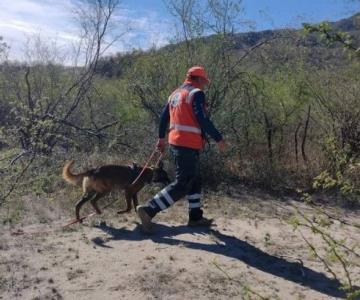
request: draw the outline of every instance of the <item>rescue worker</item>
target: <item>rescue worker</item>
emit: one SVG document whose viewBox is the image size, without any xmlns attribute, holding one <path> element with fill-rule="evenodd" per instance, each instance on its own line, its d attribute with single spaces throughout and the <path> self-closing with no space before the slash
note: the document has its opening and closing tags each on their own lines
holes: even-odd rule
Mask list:
<svg viewBox="0 0 360 300">
<path fill-rule="evenodd" d="M 207 115 L 205 95 L 203 91 L 204 87 L 210 82 L 204 68 L 200 66 L 194 66 L 188 70 L 184 83 L 171 94 L 166 105 L 163 110 L 161 115 L 159 127 L 159 138 L 157 143 L 157 147 L 161 152 L 165 151 L 166 144 L 165 139 L 166 132 L 169 124 L 168 142 L 175 162 L 176 172 L 176 178 L 174 182 L 170 184 L 143 205 L 137 206 L 137 212 L 142 224 L 142 227 L 145 232 L 150 233 L 152 226 L 152 218 L 159 212 L 168 208 L 177 201 L 186 196 L 189 206 L 189 215 L 188 226 L 211 226 L 213 220 L 204 217 L 200 202 L 201 192 L 201 176 L 199 166 L 199 153 L 205 143 L 205 133 L 217 142 L 220 151 L 224 151 L 225 145 L 223 137 L 215 127 Z"/>
</svg>

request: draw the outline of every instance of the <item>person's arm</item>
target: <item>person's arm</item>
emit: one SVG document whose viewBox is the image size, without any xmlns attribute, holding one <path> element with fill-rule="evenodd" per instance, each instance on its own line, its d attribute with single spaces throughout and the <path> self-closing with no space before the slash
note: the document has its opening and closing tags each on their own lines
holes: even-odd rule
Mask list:
<svg viewBox="0 0 360 300">
<path fill-rule="evenodd" d="M 167 129 L 170 119 L 169 108 L 169 104 L 167 103 L 165 107 L 164 107 L 160 117 L 159 130 L 159 138 L 161 139 L 165 138 L 166 133 Z"/>
<path fill-rule="evenodd" d="M 162 153 L 164 152 L 166 147 L 165 138 L 166 133 L 168 125 L 170 119 L 169 108 L 169 104 L 167 103 L 165 107 L 164 107 L 160 117 L 159 128 L 159 138 L 156 146 L 158 150 Z"/>
<path fill-rule="evenodd" d="M 205 100 L 205 95 L 203 91 L 199 91 L 194 94 L 194 98 L 192 104 L 194 113 L 197 120 L 202 130 L 217 142 L 219 142 L 223 140 L 223 138 L 221 134 L 216 128 L 212 122 L 209 118 L 204 110 Z"/>
</svg>

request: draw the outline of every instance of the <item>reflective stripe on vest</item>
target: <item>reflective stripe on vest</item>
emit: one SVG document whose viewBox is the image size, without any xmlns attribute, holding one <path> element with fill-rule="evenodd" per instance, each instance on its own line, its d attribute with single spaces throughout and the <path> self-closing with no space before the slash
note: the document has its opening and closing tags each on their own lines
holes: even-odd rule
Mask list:
<svg viewBox="0 0 360 300">
<path fill-rule="evenodd" d="M 194 94 L 199 91 L 202 91 L 198 88 L 195 88 L 191 90 L 188 95 L 186 99 L 186 103 L 190 103 Z"/>
<path fill-rule="evenodd" d="M 192 126 L 183 125 L 177 124 L 170 124 L 169 130 L 174 129 L 180 131 L 190 132 L 200 134 L 201 136 L 201 130 L 199 128 Z"/>
</svg>

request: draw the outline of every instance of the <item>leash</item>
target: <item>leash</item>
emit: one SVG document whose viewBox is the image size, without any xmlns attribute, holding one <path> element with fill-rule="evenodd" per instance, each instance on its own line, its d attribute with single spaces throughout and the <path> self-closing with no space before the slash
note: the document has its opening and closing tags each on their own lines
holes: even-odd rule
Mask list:
<svg viewBox="0 0 360 300">
<path fill-rule="evenodd" d="M 153 158 L 156 152 L 159 150 L 155 149 L 144 166 L 142 170 L 139 174 L 134 180 L 131 184 L 131 185 L 135 185 L 139 179 L 146 169 Z M 157 160 L 155 166 L 157 166 L 160 162 L 164 156 L 164 155 L 165 154 L 160 152 L 159 158 Z"/>
<path fill-rule="evenodd" d="M 157 152 L 157 148 L 155 148 L 149 158 L 139 174 L 133 181 L 131 184 L 132 185 L 136 184 L 139 179 L 144 172 L 145 170 L 146 169 L 153 158 L 156 152 Z M 161 156 L 160 157 L 161 159 Z"/>
<path fill-rule="evenodd" d="M 155 148 L 148 159 L 142 170 L 139 174 L 131 184 L 132 185 L 136 184 L 139 179 L 144 172 L 145 170 L 153 159 L 155 155 L 158 151 L 157 148 Z M 52 233 L 56 231 L 56 228 L 55 230 L 38 232 L 31 232 L 27 233 L 20 229 L 17 230 L 17 231 L 9 233 L 13 236 L 27 235 L 46 234 Z M 79 223 L 86 219 L 95 215 L 96 215 L 96 212 L 93 212 L 89 214 L 80 218 L 80 220 L 76 219 L 73 220 L 66 224 L 61 226 L 59 229 L 64 229 L 68 227 L 77 223 Z M 165 154 L 160 152 L 160 155 L 156 162 L 157 166 L 161 160 L 164 156 L 164 155 Z M 116 198 L 116 200 L 106 205 L 101 209 L 104 210 L 110 206 L 118 200 Z"/>
</svg>

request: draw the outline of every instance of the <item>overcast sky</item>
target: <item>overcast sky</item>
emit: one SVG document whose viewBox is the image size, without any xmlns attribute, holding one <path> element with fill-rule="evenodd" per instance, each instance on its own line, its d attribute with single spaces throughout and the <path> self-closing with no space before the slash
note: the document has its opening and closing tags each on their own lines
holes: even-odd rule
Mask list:
<svg viewBox="0 0 360 300">
<path fill-rule="evenodd" d="M 77 37 L 77 30 L 71 12 L 71 8 L 76 0 L 14 0 L 10 1 L 0 0 L 0 34 L 11 48 L 10 53 L 10 58 L 24 60 L 24 46 L 27 39 L 31 39 L 34 34 L 39 34 L 44 39 L 56 39 L 58 44 L 63 45 L 76 41 Z M 333 21 L 348 17 L 360 11 L 360 0 L 243 0 L 244 19 L 250 21 L 252 28 L 244 27 L 242 31 L 271 29 L 287 27 L 298 28 L 302 22 L 319 22 L 325 20 Z M 121 10 L 116 14 L 120 24 L 129 24 L 132 29 L 123 39 L 110 50 L 112 52 L 128 50 L 134 48 L 148 48 L 154 45 L 159 47 L 165 45 L 174 33 L 174 25 L 172 17 L 168 12 L 162 0 L 122 0 Z M 124 30 L 119 24 L 119 31 Z"/>
</svg>

